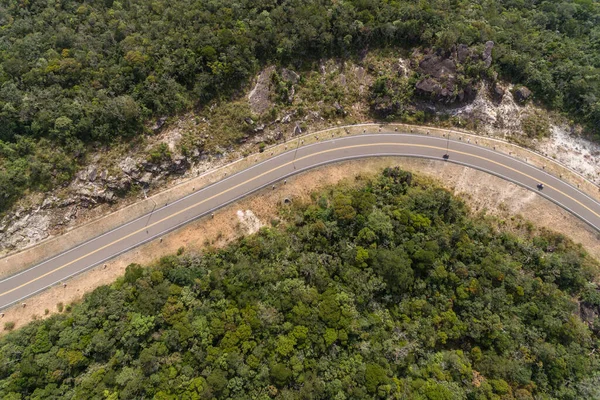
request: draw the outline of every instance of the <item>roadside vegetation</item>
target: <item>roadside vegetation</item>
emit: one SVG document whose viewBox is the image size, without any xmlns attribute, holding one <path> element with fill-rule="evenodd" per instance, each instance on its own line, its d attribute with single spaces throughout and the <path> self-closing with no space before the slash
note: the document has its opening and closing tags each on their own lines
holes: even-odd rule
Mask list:
<svg viewBox="0 0 600 400">
<path fill-rule="evenodd" d="M 360 399 L 364 398 L 467 399 L 599 398 L 600 360 L 598 352 L 600 295 L 594 281 L 599 266 L 567 238 L 549 232 L 524 238 L 496 229 L 483 219 L 471 217 L 466 207 L 446 190 L 415 181 L 409 173 L 393 168 L 353 189 L 337 186 L 315 195 L 313 203 L 281 207 L 280 223 L 243 238 L 221 250 L 209 248 L 198 255 L 181 250 L 149 267 L 131 264 L 124 277 L 87 295 L 82 302 L 65 308 L 63 312 L 6 334 L 0 341 L 0 395 L 3 399 L 92 398 L 199 399 L 203 398 Z"/>
<path fill-rule="evenodd" d="M 4 0 L 0 5 L 0 22 L 2 27 L 0 67 L 0 213 L 6 210 L 30 190 L 44 191 L 70 181 L 90 150 L 131 140 L 139 136 L 159 118 L 210 105 L 214 100 L 235 98 L 255 73 L 267 64 L 310 70 L 320 58 L 359 59 L 366 49 L 387 49 L 410 52 L 414 49 L 433 49 L 446 54 L 461 43 L 480 52 L 488 40 L 495 41 L 492 69 L 482 67 L 483 59 L 462 64 L 457 81 L 445 89 L 472 85 L 479 80 L 498 78 L 528 86 L 536 100 L 585 124 L 592 132 L 600 127 L 600 15 L 598 3 L 589 0 L 532 2 L 494 1 L 484 3 L 432 1 L 423 2 L 367 0 L 327 1 L 187 1 L 95 0 L 83 2 L 71 0 L 57 2 Z M 374 85 L 373 116 L 423 121 L 421 114 L 407 112 L 406 103 L 412 101 L 414 82 L 383 75 Z M 291 89 L 278 81 L 280 98 L 285 99 Z M 330 105 L 330 113 L 341 112 Z"/>
</svg>

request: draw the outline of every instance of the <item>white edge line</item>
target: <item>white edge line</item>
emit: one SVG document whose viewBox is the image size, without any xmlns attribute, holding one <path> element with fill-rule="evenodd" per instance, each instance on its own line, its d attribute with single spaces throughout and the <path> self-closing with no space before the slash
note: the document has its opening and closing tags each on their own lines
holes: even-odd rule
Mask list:
<svg viewBox="0 0 600 400">
<path fill-rule="evenodd" d="M 56 284 L 88 270 L 106 261 L 116 257 L 136 247 L 138 247 L 160 236 L 173 231 L 190 222 L 200 218 L 214 211 L 224 207 L 240 199 L 249 195 L 285 178 L 325 165 L 355 159 L 374 157 L 403 157 L 428 159 L 436 161 L 449 162 L 465 166 L 491 174 L 513 183 L 542 196 L 543 197 L 576 216 L 581 220 L 600 232 L 600 227 L 597 227 L 592 223 L 577 213 L 572 211 L 561 203 L 551 198 L 542 192 L 533 190 L 532 188 L 511 178 L 471 164 L 452 160 L 446 160 L 435 157 L 419 155 L 390 153 L 374 153 L 374 154 L 344 157 L 326 161 L 303 168 L 284 175 L 280 177 L 232 199 L 220 205 L 180 223 L 138 243 L 69 275 L 43 287 L 29 294 L 4 305 L 0 306 L 0 310 L 7 308 L 22 300 L 30 297 Z"/>
<path fill-rule="evenodd" d="M 188 194 L 163 206 L 160 207 L 155 210 L 142 215 L 128 222 L 111 229 L 103 233 L 64 251 L 52 257 L 42 261 L 19 272 L 10 275 L 0 280 L 0 284 L 8 280 L 38 268 L 45 264 L 93 242 L 107 235 L 118 231 L 134 223 L 144 219 L 161 210 L 165 210 L 174 205 L 189 198 L 200 194 L 218 184 L 224 183 L 242 173 L 245 173 L 265 163 L 270 162 L 294 151 L 293 149 L 266 159 L 245 169 L 237 172 L 225 178 L 211 183 L 194 192 Z M 197 178 L 207 174 L 216 172 L 220 169 L 245 159 L 239 159 L 216 170 L 207 172 Z M 308 144 L 301 148 L 304 149 L 326 142 L 326 141 Z M 1 261 L 18 254 L 18 252 L 0 259 Z M 32 249 L 36 246 L 29 247 L 21 251 L 27 251 Z M 349 138 L 356 136 L 354 135 L 346 137 Z M 109 214 L 104 217 L 108 217 Z"/>
<path fill-rule="evenodd" d="M 430 129 L 444 133 L 449 132 L 456 135 L 463 135 L 475 138 L 480 138 L 515 147 L 540 157 L 565 169 L 598 188 L 596 184 L 582 174 L 563 163 L 553 159 L 543 154 L 495 137 L 488 137 L 472 133 L 424 125 L 413 125 L 396 122 L 368 122 L 359 124 L 338 126 L 329 128 L 315 132 L 307 133 L 293 138 L 290 142 L 294 140 L 299 141 L 310 136 L 332 131 L 337 131 L 360 127 L 403 127 L 403 129 Z M 250 158 L 256 155 L 249 155 L 237 159 L 227 164 L 205 172 L 198 176 L 187 179 L 162 192 L 158 193 L 147 199 L 152 198 L 191 181 L 219 171 Z M 90 239 L 49 259 L 42 261 L 31 268 L 52 260 L 77 248 L 103 236 L 108 233 L 115 231 L 148 215 L 148 213 L 127 223 L 112 229 L 96 237 Z M 30 247 L 26 247 L 19 251 L 0 258 L 1 261 L 25 251 L 29 250 L 45 242 L 43 241 Z M 379 133 L 353 133 L 345 132 L 351 136 L 345 136 L 343 137 L 357 136 L 376 135 Z M 276 143 L 265 148 L 265 151 L 280 146 L 285 143 Z M 262 163 L 277 157 L 285 153 L 281 153 L 276 156 L 265 160 L 246 169 L 249 169 Z M 403 135 L 422 136 L 424 135 L 417 132 L 403 133 Z M 171 203 L 171 205 L 194 194 L 194 193 L 181 198 Z M 584 192 L 576 189 L 595 202 L 597 201 Z M 94 220 L 79 227 L 75 227 L 73 231 L 96 221 Z M 204 187 L 202 190 L 221 181 L 217 181 Z M 137 203 L 134 203 L 114 212 L 118 212 Z M 380 133 L 378 134 L 400 133 L 391 131 L 388 133 Z M 523 162 L 523 161 L 515 157 L 510 158 Z M 499 154 L 508 156 L 499 151 L 495 151 Z M 308 147 L 317 143 L 313 143 L 303 147 Z M 561 181 L 571 186 L 570 182 Z M 429 136 L 433 138 L 444 139 L 434 136 Z M 111 214 L 96 219 L 99 220 Z M 483 145 L 478 147 L 486 148 Z M 460 142 L 453 139 L 451 141 Z M 236 173 L 231 176 L 238 175 Z"/>
<path fill-rule="evenodd" d="M 282 153 L 276 155 L 235 173 L 223 179 L 213 182 L 194 192 L 188 194 L 168 204 L 117 227 L 111 229 L 99 235 L 62 252 L 48 259 L 42 261 L 30 267 L 1 279 L 0 284 L 26 273 L 34 270 L 53 260 L 70 253 L 107 235 L 116 232 L 161 210 L 165 210 L 174 205 L 189 198 L 200 194 L 218 184 L 224 183 L 240 174 L 245 173 L 266 163 L 271 162 L 299 149 L 291 149 Z M 592 198 L 584 192 L 576 188 L 570 184 L 550 174 L 546 171 L 519 159 L 484 146 L 467 143 L 461 140 L 443 138 L 415 133 L 411 133 L 393 132 L 388 132 L 357 134 L 351 134 L 332 139 L 314 142 L 301 147 L 304 150 L 325 143 L 333 143 L 337 140 L 350 140 L 361 137 L 381 137 L 385 136 L 414 137 L 422 137 L 439 141 L 447 141 L 484 150 L 503 157 L 534 169 L 560 182 L 569 186 L 574 190 L 582 194 L 598 206 L 600 205 L 596 200 Z M 199 178 L 208 174 L 213 173 L 223 168 L 250 158 L 251 156 L 239 159 L 216 170 L 212 171 L 208 171 L 195 178 Z M 306 137 L 320 133 L 335 130 L 344 129 L 345 127 L 331 128 L 315 133 L 311 133 L 301 137 Z M 374 126 L 378 124 L 360 124 L 358 125 L 351 125 L 348 127 Z M 272 147 L 280 146 L 277 144 Z M 299 136 L 297 140 L 301 140 Z M 5 258 L 12 257 L 10 255 Z"/>
</svg>

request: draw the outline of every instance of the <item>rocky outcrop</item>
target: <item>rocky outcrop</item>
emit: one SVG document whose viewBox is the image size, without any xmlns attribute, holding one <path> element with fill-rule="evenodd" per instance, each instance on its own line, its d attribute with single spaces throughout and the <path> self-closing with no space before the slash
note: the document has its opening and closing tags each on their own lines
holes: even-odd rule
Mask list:
<svg viewBox="0 0 600 400">
<path fill-rule="evenodd" d="M 88 181 L 93 182 L 96 178 L 98 174 L 98 169 L 95 165 L 91 165 L 85 169 L 81 171 L 77 174 L 79 180 L 84 181 Z"/>
<path fill-rule="evenodd" d="M 161 130 L 165 124 L 167 120 L 167 118 L 166 117 L 162 117 L 158 119 L 152 127 L 151 129 L 155 132 L 157 132 Z"/>
<path fill-rule="evenodd" d="M 281 71 L 281 76 L 283 80 L 292 84 L 297 84 L 300 79 L 300 75 L 293 71 L 285 68 L 284 67 Z"/>
<path fill-rule="evenodd" d="M 123 172 L 125 174 L 130 177 L 135 178 L 139 175 L 139 169 L 137 163 L 137 161 L 130 157 L 127 157 L 119 163 L 119 166 Z"/>
<path fill-rule="evenodd" d="M 582 321 L 586 323 L 590 328 L 590 329 L 596 333 L 598 333 L 600 330 L 599 326 L 597 322 L 600 317 L 600 307 L 586 302 L 582 301 L 578 303 L 578 313 Z M 598 288 L 595 289 L 598 291 Z"/>
<path fill-rule="evenodd" d="M 492 98 L 496 103 L 500 103 L 502 100 L 506 92 L 506 90 L 503 86 L 496 82 L 493 86 L 492 93 Z"/>
<path fill-rule="evenodd" d="M 271 66 L 272 67 L 265 68 L 259 75 L 256 83 L 254 87 L 250 92 L 248 96 L 250 108 L 253 113 L 259 115 L 268 110 L 272 105 L 270 98 L 270 91 L 271 77 L 276 68 Z"/>
<path fill-rule="evenodd" d="M 494 42 L 492 41 L 488 41 L 485 43 L 485 47 L 482 55 L 482 59 L 486 68 L 490 67 L 492 63 L 492 50 L 494 46 Z"/>
<path fill-rule="evenodd" d="M 532 94 L 531 90 L 524 86 L 518 86 L 514 91 L 514 97 L 516 101 L 522 104 L 526 103 L 531 97 L 533 93 Z"/>
<path fill-rule="evenodd" d="M 421 58 L 416 64 L 413 60 L 413 67 L 422 77 L 416 84 L 417 93 L 430 100 L 446 103 L 453 103 L 473 100 L 477 92 L 475 81 L 464 76 L 462 72 L 465 65 L 482 61 L 486 69 L 492 65 L 492 52 L 495 42 L 487 41 L 481 55 L 477 54 L 474 50 L 463 44 L 453 47 L 449 52 L 428 50 L 423 55 L 415 54 L 416 59 Z"/>
<path fill-rule="evenodd" d="M 430 51 L 423 56 L 422 60 L 418 64 L 417 71 L 424 77 L 416 83 L 417 92 L 422 96 L 434 101 L 438 101 L 446 103 L 452 103 L 458 101 L 464 101 L 467 96 L 471 91 L 470 87 L 462 87 L 458 86 L 457 61 L 453 56 L 449 57 L 440 51 L 436 52 Z M 469 57 L 461 49 L 461 58 Z"/>
<path fill-rule="evenodd" d="M 52 194 L 41 201 L 39 205 L 28 208 L 20 208 L 13 212 L 6 215 L 0 222 L 0 253 L 31 246 L 48 237 L 51 231 L 72 225 L 85 210 L 94 208 L 102 204 L 114 204 L 122 197 L 126 195 L 135 184 L 146 188 L 160 183 L 165 177 L 182 175 L 188 171 L 194 161 L 202 161 L 206 156 L 198 149 L 194 149 L 189 156 L 179 155 L 163 159 L 156 163 L 140 158 L 127 157 L 118 164 L 120 170 L 111 176 L 107 170 L 94 165 L 90 165 L 78 173 L 75 178 L 62 194 L 60 198 Z"/>
</svg>

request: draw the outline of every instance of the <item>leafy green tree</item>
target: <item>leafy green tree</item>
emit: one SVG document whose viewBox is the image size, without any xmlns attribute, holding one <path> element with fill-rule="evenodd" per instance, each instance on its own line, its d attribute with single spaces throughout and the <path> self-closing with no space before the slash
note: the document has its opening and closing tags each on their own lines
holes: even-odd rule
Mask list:
<svg viewBox="0 0 600 400">
<path fill-rule="evenodd" d="M 196 254 L 190 251 L 163 258 L 151 268 L 130 264 L 124 277 L 85 296 L 71 311 L 34 322 L 0 337 L 0 398 L 155 398 L 159 399 L 244 398 L 414 398 L 418 399 L 549 398 L 596 398 L 600 361 L 597 348 L 600 323 L 596 315 L 598 263 L 565 237 L 545 231 L 524 236 L 498 230 L 485 218 L 471 216 L 459 200 L 394 168 L 353 189 L 327 189 L 313 204 L 295 207 L 277 228 L 264 229 L 220 249 Z M 334 209 L 339 205 L 352 207 L 357 216 L 350 222 Z M 366 228 L 374 237 L 364 245 Z M 336 205 L 334 200 L 341 192 L 345 198 Z"/>
</svg>

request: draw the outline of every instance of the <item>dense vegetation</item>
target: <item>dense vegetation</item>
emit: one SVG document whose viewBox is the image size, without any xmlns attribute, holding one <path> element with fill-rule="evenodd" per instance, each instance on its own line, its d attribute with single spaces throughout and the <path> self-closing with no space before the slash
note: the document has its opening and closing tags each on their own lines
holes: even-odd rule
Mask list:
<svg viewBox="0 0 600 400">
<path fill-rule="evenodd" d="M 373 47 L 410 48 L 420 46 L 448 49 L 459 42 L 476 47 L 489 39 L 496 42 L 493 66 L 504 78 L 525 84 L 547 105 L 567 112 L 596 129 L 600 126 L 600 15 L 598 2 L 591 0 L 492 0 L 483 2 L 434 0 L 424 1 L 343 0 L 275 1 L 221 0 L 217 1 L 75 0 L 1 0 L 0 9 L 0 213 L 29 189 L 47 189 L 71 178 L 89 145 L 138 135 L 149 118 L 177 113 L 193 105 L 231 94 L 262 65 L 272 62 L 299 67 L 320 57 L 347 57 Z"/>
<path fill-rule="evenodd" d="M 130 264 L 124 277 L 111 286 L 100 287 L 67 312 L 31 324 L 0 339 L 0 394 L 3 399 L 123 398 L 188 399 L 210 398 L 353 399 L 371 398 L 452 399 L 559 399 L 600 398 L 597 318 L 591 328 L 578 317 L 573 296 L 580 296 L 590 308 L 600 306 L 600 295 L 587 283 L 596 274 L 596 265 L 564 237 L 546 234 L 527 240 L 493 229 L 486 221 L 469 218 L 463 205 L 443 189 L 414 185 L 409 174 L 392 168 L 360 189 L 335 188 L 324 193 L 313 204 L 281 211 L 285 223 L 242 239 L 223 250 L 165 257 L 152 269 Z"/>
</svg>

